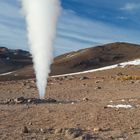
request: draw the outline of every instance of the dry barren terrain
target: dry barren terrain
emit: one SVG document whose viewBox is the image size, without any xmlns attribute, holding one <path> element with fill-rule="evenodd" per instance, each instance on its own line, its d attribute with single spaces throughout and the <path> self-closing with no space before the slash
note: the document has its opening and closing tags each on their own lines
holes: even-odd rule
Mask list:
<svg viewBox="0 0 140 140">
<path fill-rule="evenodd" d="M 38 100 L 38 94 L 34 78 L 21 80 L 15 76 L 12 81 L 7 81 L 7 77 L 4 82 L 4 76 L 0 83 L 0 139 L 3 140 L 139 140 L 140 138 L 140 71 L 139 73 L 140 66 L 128 66 L 124 68 L 119 68 L 91 73 L 70 76 L 60 77 L 50 77 L 48 81 L 48 85 L 45 100 Z"/>
</svg>

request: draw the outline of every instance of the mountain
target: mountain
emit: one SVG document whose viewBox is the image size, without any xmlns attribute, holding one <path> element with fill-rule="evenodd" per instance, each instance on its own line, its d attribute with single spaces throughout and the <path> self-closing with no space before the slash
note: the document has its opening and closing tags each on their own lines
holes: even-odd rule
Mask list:
<svg viewBox="0 0 140 140">
<path fill-rule="evenodd" d="M 111 65 L 140 58 L 140 45 L 127 43 L 121 42 L 117 42 L 115 43 L 105 44 L 105 45 L 88 48 L 73 52 L 72 52 L 65 54 L 59 56 L 54 59 L 54 62 L 51 67 L 51 74 L 49 75 L 65 74 L 67 73 L 78 72 L 93 69 L 100 68 L 102 67 Z M 34 76 L 32 65 L 32 60 L 31 56 L 28 51 L 18 50 L 10 50 L 4 47 L 0 47 L 0 73 L 5 73 L 11 71 L 16 71 L 16 74 L 18 79 L 23 78 L 29 78 Z M 7 77 L 8 77 L 9 80 L 9 74 Z M 1 75 L 0 80 L 2 77 Z"/>
<path fill-rule="evenodd" d="M 3 73 L 16 70 L 24 67 L 28 65 L 32 64 L 31 56 L 29 52 L 17 49 L 18 50 L 12 50 L 5 47 L 0 47 L 0 73 Z"/>
<path fill-rule="evenodd" d="M 102 67 L 120 63 L 121 62 L 129 61 L 135 59 L 140 58 L 140 45 L 133 44 L 120 42 L 116 42 L 116 43 L 105 44 L 105 45 L 89 48 L 80 50 L 75 52 L 71 52 L 57 57 L 54 59 L 54 63 L 52 66 L 52 74 L 58 74 L 76 72 L 83 71 L 87 70 L 94 69 Z"/>
</svg>

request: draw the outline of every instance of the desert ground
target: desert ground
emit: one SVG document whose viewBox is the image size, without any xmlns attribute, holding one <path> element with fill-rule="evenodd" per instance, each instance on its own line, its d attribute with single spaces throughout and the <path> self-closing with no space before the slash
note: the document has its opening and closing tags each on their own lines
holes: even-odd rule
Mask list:
<svg viewBox="0 0 140 140">
<path fill-rule="evenodd" d="M 34 78 L 26 79 L 21 79 L 15 75 L 15 79 L 10 80 L 4 79 L 4 75 L 0 83 L 0 139 L 3 140 L 139 140 L 140 138 L 140 71 L 139 73 L 140 66 L 127 66 L 123 68 L 118 67 L 114 69 L 107 70 L 90 73 L 75 75 L 56 77 L 49 77 L 47 90 L 45 99 L 41 100 L 39 98 L 38 92 L 36 87 Z"/>
</svg>

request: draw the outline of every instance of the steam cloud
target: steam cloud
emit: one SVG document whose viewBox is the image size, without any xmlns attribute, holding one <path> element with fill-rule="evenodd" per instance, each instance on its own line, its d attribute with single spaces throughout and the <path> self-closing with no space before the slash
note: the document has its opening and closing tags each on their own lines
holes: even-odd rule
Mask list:
<svg viewBox="0 0 140 140">
<path fill-rule="evenodd" d="M 47 80 L 48 76 L 50 72 L 50 66 L 53 60 L 53 49 L 54 41 L 56 33 L 56 28 L 58 16 L 59 16 L 61 7 L 60 6 L 60 1 L 58 0 L 21 0 L 22 4 L 22 8 L 24 13 L 27 24 L 28 38 L 29 45 L 30 47 L 30 51 L 33 57 L 33 60 L 36 77 L 37 81 L 37 85 L 39 92 L 40 98 L 44 98 L 46 90 Z"/>
</svg>

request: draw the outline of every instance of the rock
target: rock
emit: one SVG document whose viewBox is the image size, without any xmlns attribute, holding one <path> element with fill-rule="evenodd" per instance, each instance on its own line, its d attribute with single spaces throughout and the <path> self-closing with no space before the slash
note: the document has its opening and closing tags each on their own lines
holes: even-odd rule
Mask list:
<svg viewBox="0 0 140 140">
<path fill-rule="evenodd" d="M 54 131 L 55 134 L 62 133 L 63 129 L 61 128 L 59 129 L 55 129 L 55 133 Z"/>
<path fill-rule="evenodd" d="M 29 100 L 26 102 L 31 103 L 31 99 L 27 99 Z"/>
<path fill-rule="evenodd" d="M 92 139 L 93 140 L 91 135 L 89 134 L 85 134 L 78 139 L 80 140 L 91 140 Z"/>
<path fill-rule="evenodd" d="M 89 101 L 89 99 L 85 97 L 84 96 L 83 101 Z"/>
<path fill-rule="evenodd" d="M 117 73 L 117 76 L 120 76 L 125 75 L 121 72 Z"/>
<path fill-rule="evenodd" d="M 69 128 L 71 129 L 67 129 L 65 132 L 65 136 L 69 138 L 76 138 L 82 135 L 82 130 L 78 128 Z"/>
<path fill-rule="evenodd" d="M 102 89 L 102 88 L 98 86 L 99 87 L 94 88 L 97 89 Z"/>
<path fill-rule="evenodd" d="M 30 125 L 32 125 L 32 122 L 27 123 Z"/>
<path fill-rule="evenodd" d="M 82 86 L 86 87 L 85 86 L 87 87 L 87 84 L 84 83 Z"/>
<path fill-rule="evenodd" d="M 46 133 L 45 129 L 41 128 L 40 130 L 42 133 Z"/>
<path fill-rule="evenodd" d="M 33 80 L 31 80 L 30 83 L 35 84 L 35 81 Z"/>
<path fill-rule="evenodd" d="M 22 82 L 21 85 L 22 86 L 26 86 L 26 83 Z"/>
<path fill-rule="evenodd" d="M 50 140 L 45 136 L 44 135 L 43 140 Z"/>
<path fill-rule="evenodd" d="M 64 76 L 65 79 L 69 77 L 68 76 Z"/>
<path fill-rule="evenodd" d="M 119 138 L 116 140 L 124 140 L 124 138 Z"/>
<path fill-rule="evenodd" d="M 100 81 L 98 80 L 96 81 L 94 82 L 96 83 L 100 83 Z"/>
<path fill-rule="evenodd" d="M 7 104 L 14 104 L 14 100 L 12 99 L 7 99 L 2 103 Z"/>
<path fill-rule="evenodd" d="M 53 85 L 55 83 L 50 83 L 48 84 Z"/>
<path fill-rule="evenodd" d="M 89 79 L 88 77 L 84 76 L 85 77 L 81 77 L 80 80 L 84 80 Z"/>
<path fill-rule="evenodd" d="M 10 91 L 9 89 L 7 92 L 8 94 L 12 92 Z"/>
<path fill-rule="evenodd" d="M 98 132 L 102 130 L 100 129 L 102 128 L 96 127 L 92 130 L 95 132 Z"/>
<path fill-rule="evenodd" d="M 22 130 L 22 133 L 29 133 L 28 129 L 25 125 Z"/>
<path fill-rule="evenodd" d="M 45 130 L 46 133 L 53 134 L 55 133 L 55 129 L 51 128 L 49 128 Z"/>
<path fill-rule="evenodd" d="M 29 89 L 32 87 L 29 85 L 27 85 L 26 88 Z"/>
<path fill-rule="evenodd" d="M 45 100 L 49 103 L 56 103 L 57 101 L 57 100 L 50 98 L 49 98 Z"/>
<path fill-rule="evenodd" d="M 135 82 L 134 81 L 130 81 L 130 84 L 134 84 Z"/>
<path fill-rule="evenodd" d="M 29 105 L 28 104 L 24 104 L 24 107 L 27 109 L 29 109 Z"/>
<path fill-rule="evenodd" d="M 64 77 L 57 77 L 53 80 L 58 81 L 59 80 L 60 81 L 64 80 Z"/>
<path fill-rule="evenodd" d="M 130 130 L 134 130 L 134 127 L 130 126 Z"/>
<path fill-rule="evenodd" d="M 25 101 L 24 97 L 20 97 L 15 99 L 14 98 L 15 103 L 19 104 L 24 102 Z"/>
</svg>

